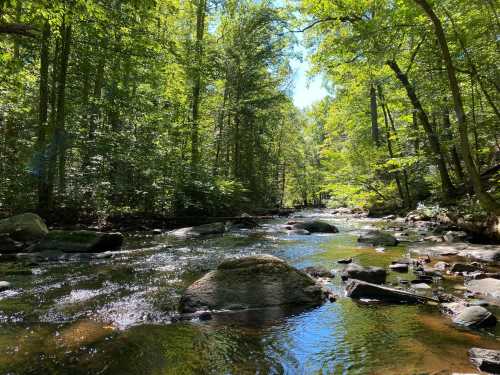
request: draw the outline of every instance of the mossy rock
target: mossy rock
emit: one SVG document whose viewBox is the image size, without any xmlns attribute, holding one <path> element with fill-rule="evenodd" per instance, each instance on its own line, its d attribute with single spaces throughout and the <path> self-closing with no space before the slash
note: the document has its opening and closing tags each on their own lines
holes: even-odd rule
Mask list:
<svg viewBox="0 0 500 375">
<path fill-rule="evenodd" d="M 25 213 L 1 220 L 0 221 L 0 234 L 6 234 L 14 240 L 25 242 L 36 241 L 41 239 L 46 236 L 49 231 L 46 225 L 40 217 L 33 213 Z"/>
<path fill-rule="evenodd" d="M 269 307 L 283 305 L 320 305 L 328 295 L 309 275 L 292 267 L 282 260 L 271 255 L 259 255 L 246 257 L 225 261 L 215 270 L 210 272 L 187 288 L 180 302 L 180 311 L 184 313 L 190 313 L 202 310 L 234 310 Z"/>
</svg>

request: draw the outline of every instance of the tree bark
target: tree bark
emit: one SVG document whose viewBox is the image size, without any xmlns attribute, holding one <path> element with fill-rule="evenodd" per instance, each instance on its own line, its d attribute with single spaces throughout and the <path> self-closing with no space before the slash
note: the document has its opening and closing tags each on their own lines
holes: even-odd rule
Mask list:
<svg viewBox="0 0 500 375">
<path fill-rule="evenodd" d="M 449 50 L 444 31 L 440 20 L 426 0 L 414 0 L 424 11 L 433 24 L 435 32 L 444 60 L 451 92 L 453 98 L 461 146 L 462 157 L 467 171 L 470 177 L 473 187 L 482 207 L 488 212 L 496 214 L 500 214 L 500 205 L 484 188 L 481 181 L 480 175 L 472 157 L 469 142 L 467 120 L 464 110 L 462 97 L 455 70 Z"/>
<path fill-rule="evenodd" d="M 409 81 L 405 73 L 402 72 L 395 60 L 390 60 L 386 63 L 394 72 L 399 80 L 405 88 L 406 92 L 427 135 L 430 147 L 440 174 L 442 189 L 445 200 L 453 197 L 455 193 L 455 189 L 449 175 L 444 156 L 439 140 L 431 124 L 427 115 L 416 94 L 412 84 Z"/>
<path fill-rule="evenodd" d="M 48 120 L 48 111 L 49 89 L 48 79 L 49 71 L 49 49 L 50 27 L 48 21 L 45 21 L 43 28 L 42 34 L 40 54 L 40 71 L 39 94 L 39 104 L 38 127 L 36 147 L 37 161 L 38 193 L 38 209 L 44 211 L 48 209 L 48 194 L 47 171 L 45 148 Z"/>
<path fill-rule="evenodd" d="M 191 141 L 191 162 L 192 170 L 197 170 L 199 162 L 199 112 L 201 88 L 201 75 L 203 55 L 203 40 L 205 27 L 206 7 L 206 0 L 197 0 L 196 25 L 196 65 L 194 70 L 192 108 L 192 118 Z"/>
<path fill-rule="evenodd" d="M 380 145 L 378 121 L 377 97 L 373 83 L 370 87 L 370 104 L 371 124 L 372 140 L 377 147 Z"/>
</svg>

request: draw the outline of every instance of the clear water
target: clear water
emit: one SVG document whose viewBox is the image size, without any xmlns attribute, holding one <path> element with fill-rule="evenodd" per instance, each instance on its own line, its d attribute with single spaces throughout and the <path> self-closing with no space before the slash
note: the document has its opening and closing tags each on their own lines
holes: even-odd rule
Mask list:
<svg viewBox="0 0 500 375">
<path fill-rule="evenodd" d="M 235 233 L 194 241 L 176 241 L 165 236 L 152 237 L 144 234 L 131 235 L 128 239 L 128 248 L 108 259 L 30 264 L 0 263 L 0 279 L 12 282 L 14 289 L 0 293 L 0 374 L 315 374 L 443 374 L 475 372 L 467 357 L 467 351 L 472 345 L 500 350 L 500 328 L 472 331 L 457 328 L 433 306 L 379 305 L 365 304 L 341 297 L 337 302 L 306 310 L 272 309 L 217 315 L 209 322 L 169 323 L 183 289 L 225 258 L 242 255 L 268 253 L 285 259 L 298 268 L 315 265 L 338 269 L 337 259 L 353 256 L 360 264 L 384 266 L 407 253 L 403 245 L 381 253 L 355 244 L 358 231 L 378 223 L 369 219 L 336 218 L 323 216 L 341 229 L 339 234 L 303 236 L 289 236 L 279 231 L 280 221 L 269 223 L 260 231 Z M 328 285 L 343 297 L 343 286 L 338 277 Z M 411 274 L 391 274 L 389 280 L 396 283 L 398 277 L 410 278 Z M 454 288 L 454 282 L 445 282 L 445 288 Z"/>
</svg>

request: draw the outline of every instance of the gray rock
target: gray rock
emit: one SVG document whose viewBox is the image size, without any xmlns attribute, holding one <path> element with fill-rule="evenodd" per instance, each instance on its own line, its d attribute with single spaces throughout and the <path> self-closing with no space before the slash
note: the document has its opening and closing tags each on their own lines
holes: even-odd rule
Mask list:
<svg viewBox="0 0 500 375">
<path fill-rule="evenodd" d="M 432 299 L 426 297 L 420 296 L 416 294 L 401 290 L 378 285 L 358 280 L 351 280 L 346 288 L 346 293 L 348 297 L 355 299 L 373 299 L 386 302 L 395 303 L 423 303 L 427 301 L 431 301 Z"/>
<path fill-rule="evenodd" d="M 0 291 L 3 291 L 8 289 L 11 288 L 11 283 L 10 283 L 6 281 L 0 281 Z"/>
<path fill-rule="evenodd" d="M 462 231 L 448 231 L 443 237 L 444 240 L 449 243 L 457 242 L 462 241 L 467 237 L 467 233 Z"/>
<path fill-rule="evenodd" d="M 188 287 L 181 299 L 179 311 L 183 313 L 190 313 L 202 310 L 233 310 L 268 307 L 282 305 L 320 305 L 329 295 L 311 276 L 290 266 L 281 259 L 268 255 L 260 255 L 228 260 L 219 265 L 217 269 L 208 273 Z"/>
<path fill-rule="evenodd" d="M 370 244 L 374 246 L 395 246 L 398 244 L 398 240 L 393 236 L 389 233 L 381 231 L 376 230 L 372 230 L 358 238 L 358 242 L 362 243 L 366 243 Z"/>
<path fill-rule="evenodd" d="M 338 233 L 338 229 L 335 226 L 323 221 L 316 220 L 314 221 L 300 222 L 293 224 L 293 229 L 297 230 L 306 230 L 311 233 Z"/>
<path fill-rule="evenodd" d="M 0 220 L 0 234 L 8 234 L 10 238 L 16 241 L 20 241 L 24 242 L 40 240 L 42 238 L 48 233 L 48 229 L 46 225 L 40 217 L 33 213 L 24 213 L 26 214 L 17 215 L 6 219 Z"/>
<path fill-rule="evenodd" d="M 378 267 L 364 267 L 357 264 L 351 263 L 343 271 L 341 276 L 342 280 L 353 279 L 360 280 L 371 283 L 378 284 L 383 284 L 386 279 L 387 273 L 385 269 Z"/>
<path fill-rule="evenodd" d="M 186 238 L 197 237 L 214 234 L 220 234 L 224 233 L 226 229 L 224 223 L 220 222 L 211 223 L 198 226 L 182 228 L 168 232 L 168 234 L 177 237 L 182 238 Z"/>
<path fill-rule="evenodd" d="M 471 348 L 469 351 L 469 358 L 472 363 L 481 371 L 492 374 L 500 374 L 500 351 L 480 348 Z"/>
<path fill-rule="evenodd" d="M 447 263 L 443 261 L 440 261 L 433 265 L 434 269 L 435 269 L 439 271 L 444 271 L 450 266 L 449 263 Z"/>
<path fill-rule="evenodd" d="M 69 231 L 53 230 L 41 241 L 32 248 L 32 252 L 55 251 L 55 252 L 59 251 L 73 253 L 101 252 L 111 250 L 116 250 L 122 246 L 124 239 L 123 235 L 120 233 L 108 233 L 80 230 L 82 231 Z"/>
<path fill-rule="evenodd" d="M 466 327 L 484 327 L 493 326 L 496 324 L 497 320 L 495 316 L 485 308 L 480 306 L 467 306 L 454 315 L 452 319 L 455 324 L 462 325 Z"/>
<path fill-rule="evenodd" d="M 500 298 L 500 280 L 492 278 L 486 278 L 482 279 L 469 281 L 466 286 L 467 290 L 473 293 L 485 296 L 496 298 Z"/>
</svg>

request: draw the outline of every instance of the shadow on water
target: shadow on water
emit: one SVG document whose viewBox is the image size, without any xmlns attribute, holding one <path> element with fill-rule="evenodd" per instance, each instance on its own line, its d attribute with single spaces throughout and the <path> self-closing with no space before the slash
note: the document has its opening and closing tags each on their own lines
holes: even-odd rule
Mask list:
<svg viewBox="0 0 500 375">
<path fill-rule="evenodd" d="M 473 346 L 500 349 L 500 330 L 469 331 L 456 328 L 432 306 L 370 305 L 343 298 L 316 308 L 302 309 L 278 308 L 219 314 L 207 322 L 196 321 L 170 324 L 170 318 L 184 288 L 226 258 L 248 254 L 270 253 L 283 258 L 300 268 L 312 265 L 320 265 L 340 271 L 344 268 L 336 260 L 351 257 L 360 264 L 386 267 L 393 260 L 407 255 L 405 246 L 390 248 L 380 253 L 371 248 L 357 246 L 356 236 L 359 231 L 377 223 L 370 220 L 347 220 L 343 218 L 329 218 L 341 229 L 340 233 L 331 235 L 289 236 L 279 231 L 278 222 L 268 224 L 257 232 L 244 232 L 194 241 L 177 242 L 165 237 L 134 237 L 130 249 L 116 254 L 113 258 L 83 262 L 26 264 L 0 264 L 0 270 L 13 282 L 14 290 L 0 293 L 0 374 L 316 374 L 443 374 L 475 372 L 467 359 L 467 350 Z M 343 292 L 342 283 L 337 276 L 328 285 L 341 296 Z M 410 278 L 410 274 L 391 274 L 389 280 L 394 283 L 399 278 Z"/>
</svg>

